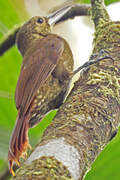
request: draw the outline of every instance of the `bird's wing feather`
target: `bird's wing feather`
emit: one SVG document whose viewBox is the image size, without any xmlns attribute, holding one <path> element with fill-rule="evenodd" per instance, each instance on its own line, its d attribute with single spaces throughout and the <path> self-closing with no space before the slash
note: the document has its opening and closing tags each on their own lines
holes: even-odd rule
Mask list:
<svg viewBox="0 0 120 180">
<path fill-rule="evenodd" d="M 20 74 L 17 85 L 15 95 L 16 106 L 20 111 L 20 115 L 25 115 L 25 114 L 28 110 L 28 109 L 34 98 L 38 89 L 43 85 L 55 68 L 59 60 L 59 58 L 62 53 L 64 49 L 64 42 L 60 39 L 57 37 L 52 37 L 48 36 L 44 38 L 37 42 L 37 48 L 30 55 L 26 55 L 23 60 L 23 62 Z"/>
</svg>

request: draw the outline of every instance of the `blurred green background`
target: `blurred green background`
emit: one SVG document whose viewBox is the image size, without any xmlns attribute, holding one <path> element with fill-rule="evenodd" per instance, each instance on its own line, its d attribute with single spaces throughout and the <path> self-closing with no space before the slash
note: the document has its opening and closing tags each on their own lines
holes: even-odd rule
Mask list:
<svg viewBox="0 0 120 180">
<path fill-rule="evenodd" d="M 14 94 L 17 81 L 20 69 L 22 58 L 17 49 L 16 46 L 14 46 L 2 56 L 0 58 L 0 180 L 6 180 L 11 178 L 3 178 L 3 174 L 7 171 L 8 167 L 7 166 L 7 155 L 10 135 L 14 125 L 16 119 L 17 113 L 14 101 Z M 119 180 L 120 178 L 119 164 L 120 162 L 120 131 L 117 135 L 102 152 L 93 165 L 91 170 L 86 176 L 85 180 Z M 0 0 L 0 40 L 7 35 L 8 31 L 12 30 L 16 24 L 23 22 L 29 18 L 29 16 L 25 8 L 25 4 L 24 0 Z M 50 123 L 56 112 L 57 111 L 53 111 L 36 127 L 29 131 L 30 143 L 34 146 L 38 141 L 43 132 L 48 125 Z M 114 2 L 118 2 L 120 0 L 106 0 L 106 5 Z M 89 0 L 77 0 L 77 2 L 82 2 L 89 3 Z M 39 0 L 39 4 L 43 1 Z M 54 0 L 53 5 L 54 6 Z"/>
</svg>

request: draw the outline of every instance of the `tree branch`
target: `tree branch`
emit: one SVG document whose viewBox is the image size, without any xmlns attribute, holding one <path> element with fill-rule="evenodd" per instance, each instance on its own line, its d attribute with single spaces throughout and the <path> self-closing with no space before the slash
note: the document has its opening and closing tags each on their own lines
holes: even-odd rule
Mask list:
<svg viewBox="0 0 120 180">
<path fill-rule="evenodd" d="M 71 11 L 69 11 L 56 23 L 59 23 L 65 21 L 69 19 L 72 19 L 78 16 L 90 16 L 91 5 L 90 7 L 90 5 L 82 4 L 76 4 L 71 6 L 73 7 L 69 10 Z"/>
<path fill-rule="evenodd" d="M 8 34 L 5 35 L 5 36 L 0 43 L 0 56 L 1 56 L 9 49 L 15 44 L 16 35 L 19 30 L 21 26 L 21 24 L 17 25 L 12 29 L 14 30 L 9 31 Z"/>
<path fill-rule="evenodd" d="M 110 21 L 109 15 L 108 14 L 105 8 L 104 4 L 104 0 L 91 0 L 92 10 L 92 17 L 96 28 L 99 24 L 100 25 L 103 24 L 104 22 L 104 24 L 109 21 Z"/>
<path fill-rule="evenodd" d="M 10 30 L 9 32 L 3 39 L 0 43 L 0 56 L 1 56 L 9 49 L 15 44 L 16 35 L 22 25 L 23 24 L 18 24 L 20 25 L 16 25 L 11 32 Z M 73 6 L 70 10 L 70 11 L 65 14 L 59 21 L 58 23 L 60 23 L 69 19 L 73 18 L 77 16 L 86 16 L 90 15 L 90 5 L 73 5 L 75 6 L 71 5 Z"/>
<path fill-rule="evenodd" d="M 56 180 L 54 179 L 64 180 L 73 179 L 78 180 L 82 180 L 85 175 L 88 171 L 90 169 L 91 165 L 102 150 L 106 146 L 116 133 L 120 123 L 120 84 L 119 86 L 120 78 L 120 74 L 119 70 L 120 66 L 119 59 L 120 61 L 120 35 L 119 31 L 120 27 L 120 22 L 110 22 L 109 19 L 104 21 L 106 13 L 101 16 L 101 10 L 100 15 L 98 10 L 101 5 L 101 1 L 96 0 L 96 5 L 92 2 L 93 13 L 93 18 L 95 26 L 100 23 L 97 23 L 103 19 L 104 22 L 102 26 L 97 26 L 97 30 L 95 34 L 94 45 L 94 52 L 98 54 L 101 49 L 107 50 L 109 54 L 114 60 L 109 59 L 105 59 L 83 72 L 67 99 L 65 103 L 61 106 L 56 115 L 52 123 L 46 130 L 43 136 L 39 145 L 35 149 L 30 156 L 23 166 L 16 172 L 16 176 L 12 179 L 17 180 L 29 180 L 33 179 L 46 180 Z M 97 13 L 94 12 L 96 8 Z"/>
</svg>

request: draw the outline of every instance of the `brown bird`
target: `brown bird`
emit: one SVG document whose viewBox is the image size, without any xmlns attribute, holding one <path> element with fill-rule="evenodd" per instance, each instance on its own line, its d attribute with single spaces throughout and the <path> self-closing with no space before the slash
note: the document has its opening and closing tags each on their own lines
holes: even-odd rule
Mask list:
<svg viewBox="0 0 120 180">
<path fill-rule="evenodd" d="M 51 33 L 51 26 L 55 24 L 71 7 L 65 7 L 46 17 L 35 17 L 31 18 L 28 22 L 23 25 L 17 35 L 16 41 L 19 50 L 23 56 L 23 60 L 20 75 L 17 84 L 15 95 L 16 108 L 18 109 L 18 114 L 15 126 L 10 140 L 8 156 L 9 166 L 10 171 L 14 176 L 14 172 L 12 168 L 14 161 L 19 165 L 19 157 L 23 156 L 26 151 L 30 146 L 28 140 L 28 129 L 36 125 L 40 121 L 41 121 L 46 114 L 51 110 L 57 108 L 61 105 L 68 90 L 69 85 L 71 78 L 70 78 L 73 71 L 73 56 L 70 48 L 67 42 L 62 38 L 56 35 Z"/>
</svg>

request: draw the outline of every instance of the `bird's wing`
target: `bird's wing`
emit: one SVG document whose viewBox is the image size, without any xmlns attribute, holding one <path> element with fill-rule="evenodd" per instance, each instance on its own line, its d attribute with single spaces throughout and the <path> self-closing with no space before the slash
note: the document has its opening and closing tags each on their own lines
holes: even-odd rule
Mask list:
<svg viewBox="0 0 120 180">
<path fill-rule="evenodd" d="M 48 35 L 48 36 L 42 39 L 37 43 L 37 47 L 33 49 L 35 49 L 35 51 L 30 53 L 24 57 L 22 66 L 21 70 L 16 89 L 15 96 L 16 106 L 18 110 L 19 108 L 20 115 L 25 115 L 35 96 L 37 91 L 40 87 L 44 85 L 45 82 L 48 78 L 55 68 L 59 60 L 59 58 L 62 53 L 64 49 L 64 43 L 60 38 L 52 36 L 52 37 Z"/>
</svg>

